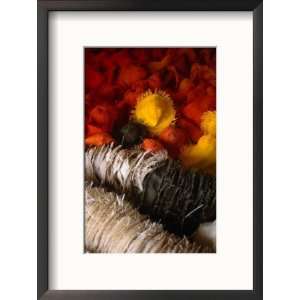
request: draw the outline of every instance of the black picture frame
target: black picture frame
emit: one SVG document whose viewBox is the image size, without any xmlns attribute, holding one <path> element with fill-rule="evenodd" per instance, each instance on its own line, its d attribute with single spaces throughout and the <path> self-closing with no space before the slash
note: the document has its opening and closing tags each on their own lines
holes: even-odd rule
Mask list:
<svg viewBox="0 0 300 300">
<path fill-rule="evenodd" d="M 38 215 L 38 253 L 37 260 L 38 270 L 37 299 L 63 300 L 79 299 L 94 300 L 104 299 L 115 300 L 139 300 L 168 299 L 172 300 L 187 299 L 220 300 L 257 300 L 263 298 L 263 189 L 263 64 L 263 0 L 174 0 L 170 1 L 138 0 L 73 0 L 51 1 L 37 0 L 38 74 L 37 78 L 38 84 L 37 92 L 38 98 L 38 184 L 38 205 L 37 209 Z M 253 17 L 253 239 L 253 290 L 183 290 L 179 291 L 155 290 L 148 291 L 122 290 L 115 291 L 101 290 L 97 291 L 77 290 L 48 290 L 48 197 L 49 193 L 48 160 L 49 151 L 48 146 L 48 111 L 48 13 L 52 11 L 253 11 Z"/>
</svg>

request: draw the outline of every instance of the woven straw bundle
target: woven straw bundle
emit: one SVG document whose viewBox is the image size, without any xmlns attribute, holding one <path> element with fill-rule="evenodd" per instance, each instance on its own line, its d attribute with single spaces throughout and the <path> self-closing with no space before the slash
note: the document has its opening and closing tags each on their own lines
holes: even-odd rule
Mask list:
<svg viewBox="0 0 300 300">
<path fill-rule="evenodd" d="M 152 222 L 147 216 L 140 214 L 137 210 L 132 207 L 128 201 L 124 201 L 124 196 L 119 196 L 113 192 L 108 192 L 101 188 L 87 186 L 86 189 L 86 206 L 85 210 L 86 224 L 85 243 L 86 251 L 90 252 L 105 253 L 189 253 L 214 252 L 213 248 L 197 243 L 189 241 L 186 237 L 179 237 L 164 230 L 161 224 Z"/>
<path fill-rule="evenodd" d="M 124 149 L 119 146 L 107 145 L 100 147 L 89 148 L 86 153 L 86 180 L 93 183 L 93 184 L 112 188 L 116 193 L 125 193 L 132 200 L 131 204 L 140 211 L 140 213 L 148 215 L 154 221 L 161 222 L 167 230 L 178 235 L 190 235 L 196 230 L 200 223 L 215 221 L 216 213 L 216 181 L 214 176 L 201 174 L 191 171 L 185 171 L 178 162 L 168 158 L 166 152 L 162 151 L 155 153 L 146 152 L 139 149 Z"/>
</svg>

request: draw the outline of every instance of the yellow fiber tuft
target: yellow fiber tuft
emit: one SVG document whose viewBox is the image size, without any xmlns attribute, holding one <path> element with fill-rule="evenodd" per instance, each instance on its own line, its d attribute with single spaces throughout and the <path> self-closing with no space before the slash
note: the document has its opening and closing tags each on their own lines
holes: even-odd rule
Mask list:
<svg viewBox="0 0 300 300">
<path fill-rule="evenodd" d="M 134 111 L 133 112 L 133 119 L 137 122 L 141 123 L 146 126 L 151 133 L 155 135 L 158 135 L 174 121 L 176 112 L 173 106 L 173 103 L 171 99 L 168 94 L 159 90 L 154 92 L 148 91 L 140 96 L 138 100 Z"/>
<path fill-rule="evenodd" d="M 216 112 L 214 111 L 208 111 L 204 113 L 203 114 L 201 118 L 201 128 L 204 134 L 206 135 L 206 134 L 214 136 L 216 136 Z"/>
<path fill-rule="evenodd" d="M 187 168 L 189 168 L 203 171 L 210 174 L 215 174 L 216 162 L 216 112 L 209 111 L 204 113 L 201 119 L 201 128 L 204 134 L 199 139 L 196 145 L 189 145 L 184 148 L 181 154 L 180 158 L 183 165 Z"/>
</svg>

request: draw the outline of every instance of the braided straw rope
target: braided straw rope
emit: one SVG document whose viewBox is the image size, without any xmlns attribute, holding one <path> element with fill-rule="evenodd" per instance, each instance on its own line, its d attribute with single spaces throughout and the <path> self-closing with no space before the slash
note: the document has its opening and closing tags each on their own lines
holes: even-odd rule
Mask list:
<svg viewBox="0 0 300 300">
<path fill-rule="evenodd" d="M 86 221 L 85 243 L 86 251 L 100 253 L 190 253 L 213 252 L 212 248 L 189 241 L 186 237 L 181 238 L 164 230 L 161 224 L 151 222 L 147 216 L 142 215 L 120 196 L 114 193 L 108 192 L 101 188 L 93 188 L 88 186 L 86 189 L 86 204 L 85 213 Z"/>
</svg>

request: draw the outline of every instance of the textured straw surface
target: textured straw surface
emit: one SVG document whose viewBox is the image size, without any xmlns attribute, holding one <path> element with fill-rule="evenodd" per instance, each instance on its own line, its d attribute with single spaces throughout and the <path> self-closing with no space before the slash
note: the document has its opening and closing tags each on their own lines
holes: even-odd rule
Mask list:
<svg viewBox="0 0 300 300">
<path fill-rule="evenodd" d="M 140 213 L 148 215 L 154 221 L 161 222 L 167 230 L 178 235 L 189 235 L 193 233 L 201 223 L 214 221 L 216 217 L 216 181 L 215 176 L 211 176 L 190 171 L 185 171 L 178 162 L 168 158 L 166 152 L 162 151 L 155 153 L 146 152 L 139 149 L 123 149 L 119 146 L 108 145 L 100 147 L 89 148 L 86 153 L 86 180 L 97 185 L 107 186 L 112 187 L 114 191 L 134 195 L 129 197 L 133 206 L 138 209 Z"/>
<path fill-rule="evenodd" d="M 167 151 L 160 151 L 159 153 L 153 154 L 136 149 L 123 149 L 122 146 L 115 146 L 111 144 L 99 147 L 93 147 L 87 150 L 85 156 L 85 176 L 87 181 L 103 184 L 110 184 L 117 192 L 125 192 L 135 188 L 141 192 L 143 189 L 143 181 L 146 175 L 160 166 L 160 164 L 168 158 Z"/>
<path fill-rule="evenodd" d="M 123 201 L 123 198 L 114 193 L 108 192 L 101 188 L 86 187 L 86 206 L 85 210 L 86 220 L 85 246 L 87 252 L 108 253 L 190 253 L 213 252 L 213 248 L 189 241 L 186 237 L 181 238 L 164 230 L 160 224 L 154 223 L 146 216 L 141 214 L 130 205 L 128 201 Z"/>
</svg>

